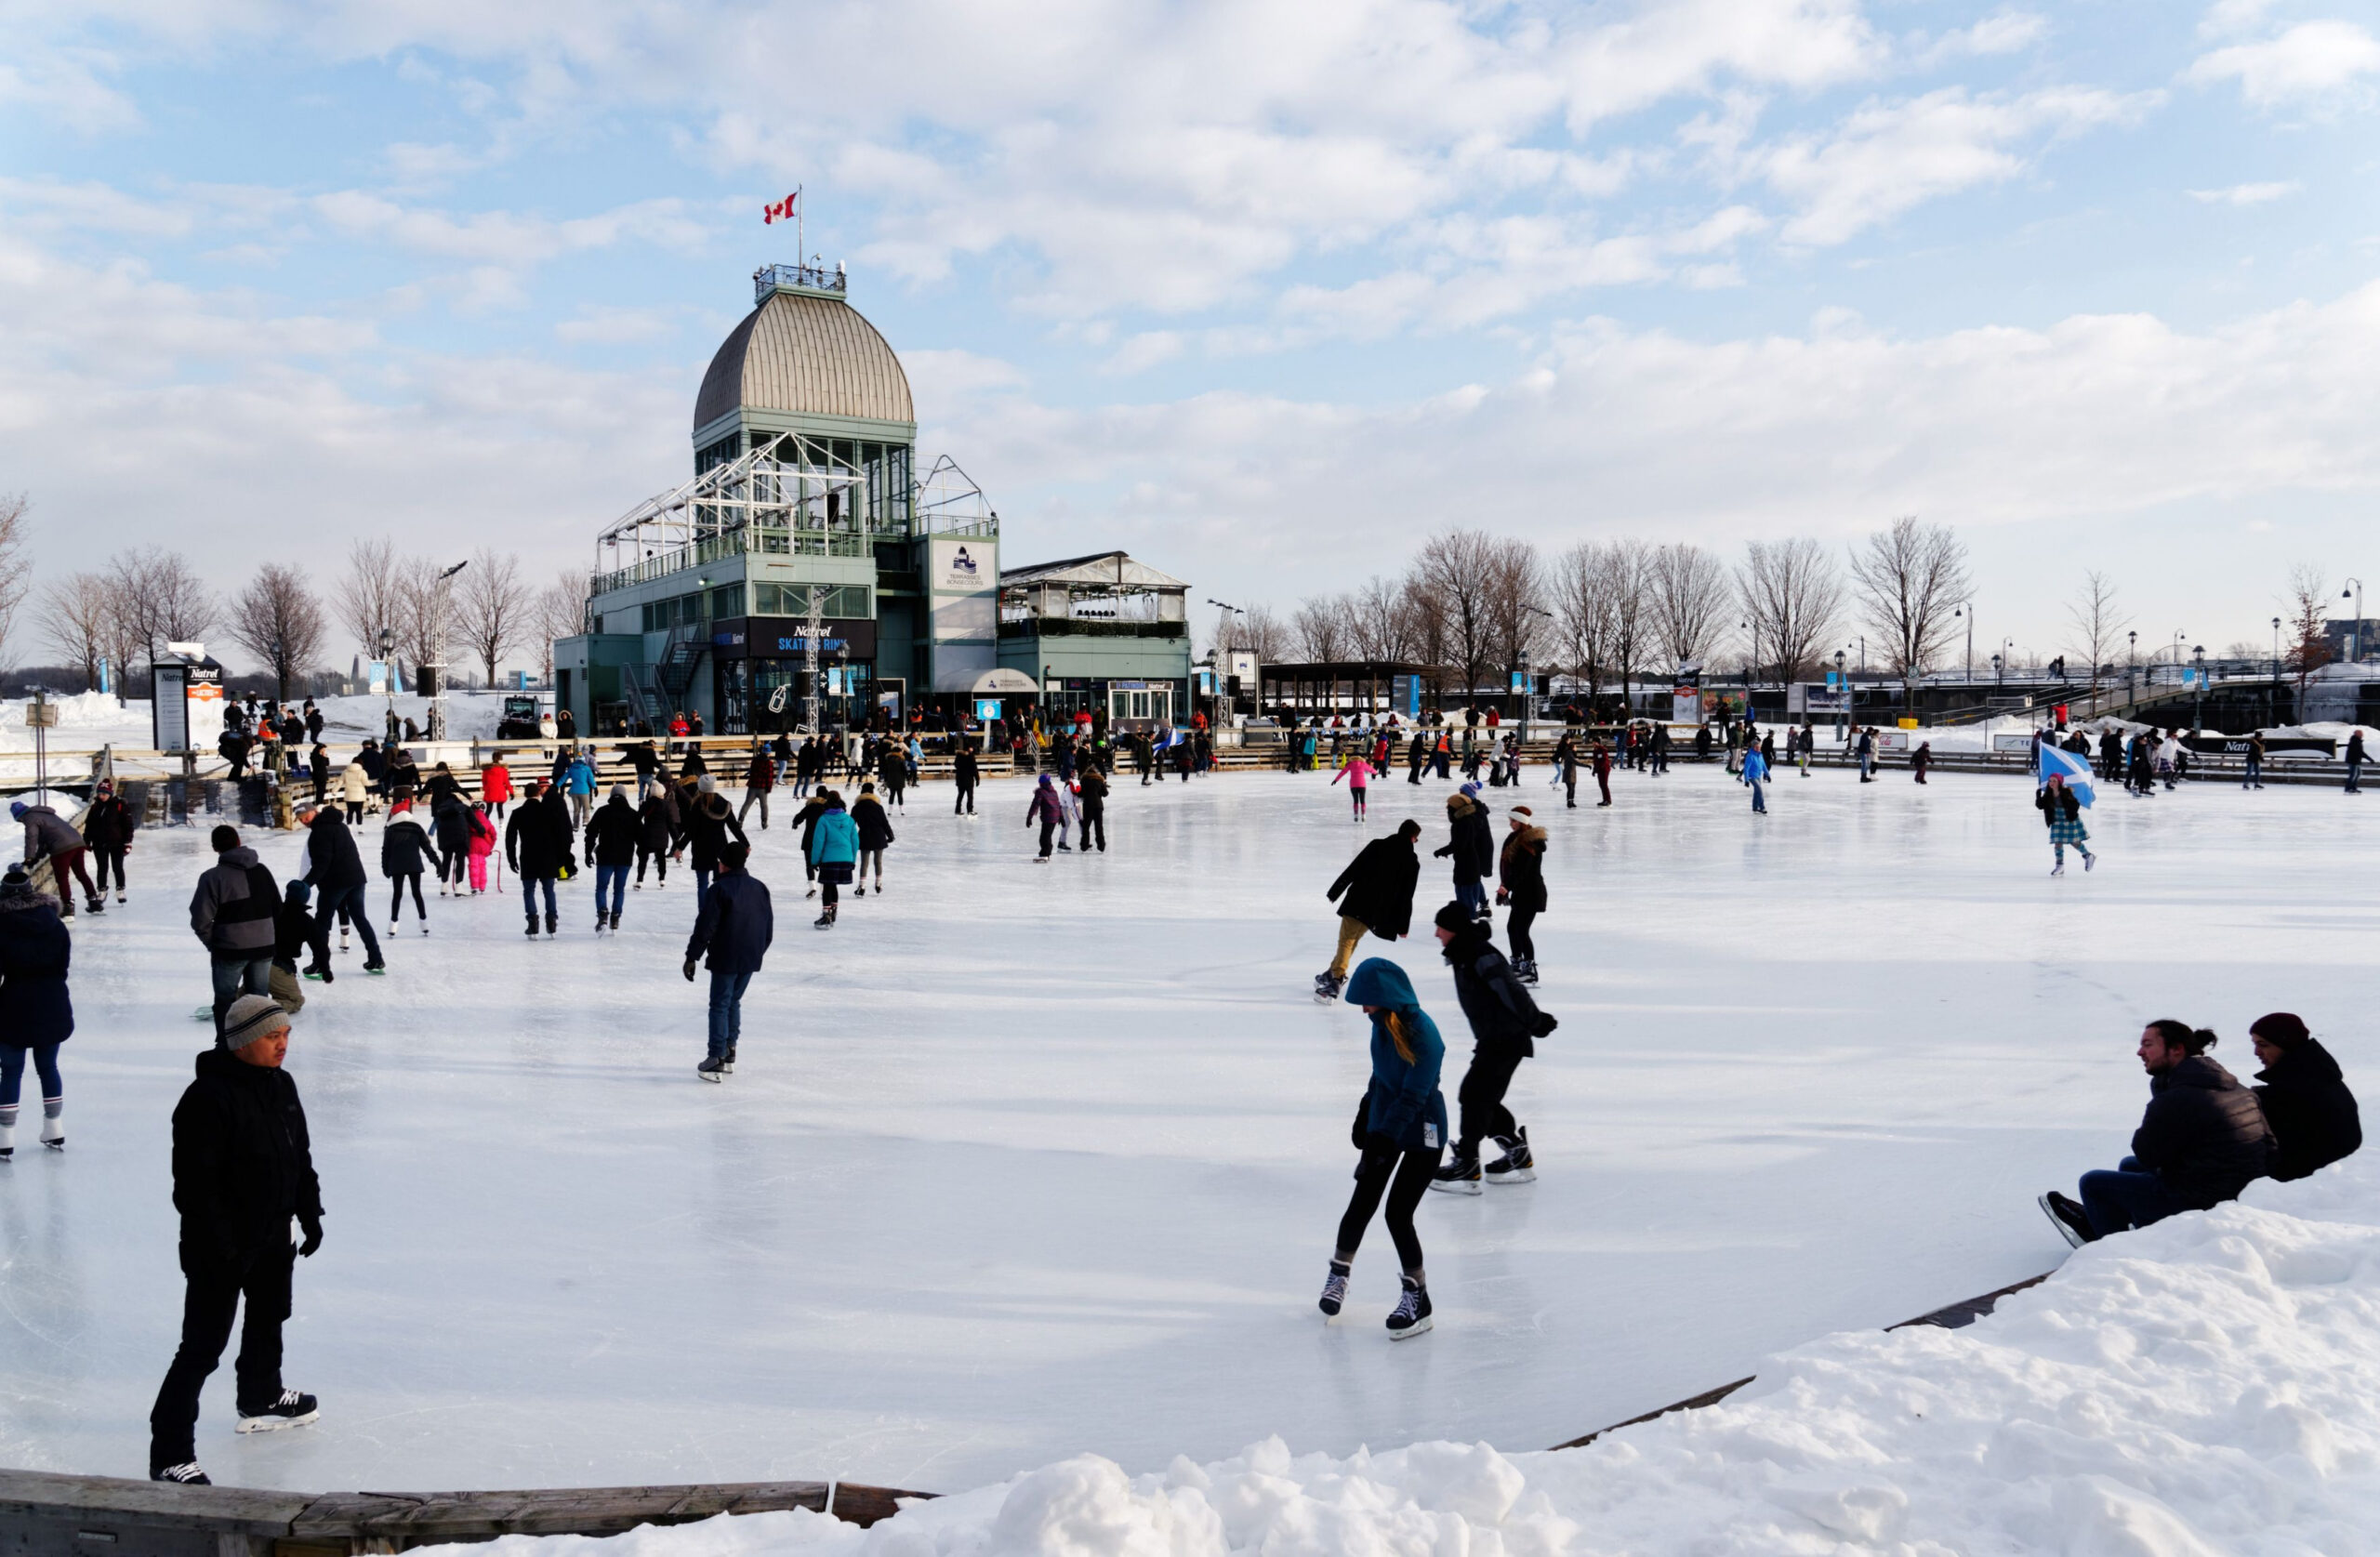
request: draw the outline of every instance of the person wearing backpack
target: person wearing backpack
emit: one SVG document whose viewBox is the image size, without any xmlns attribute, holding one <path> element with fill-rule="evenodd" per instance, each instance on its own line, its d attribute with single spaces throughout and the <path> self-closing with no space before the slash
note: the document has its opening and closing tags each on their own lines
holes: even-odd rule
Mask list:
<svg viewBox="0 0 2380 1557">
<path fill-rule="evenodd" d="M 1474 1036 L 1474 1055 L 1458 1093 L 1461 1129 L 1451 1159 L 1435 1173 L 1431 1188 L 1451 1193 L 1479 1194 L 1482 1179 L 1500 1185 L 1533 1181 L 1534 1165 L 1526 1128 L 1519 1125 L 1503 1101 L 1520 1062 L 1534 1055 L 1534 1040 L 1554 1031 L 1556 1020 L 1538 1009 L 1526 986 L 1491 941 L 1492 924 L 1473 917 L 1466 904 L 1448 903 L 1435 916 L 1436 933 L 1452 973 L 1457 997 Z M 1482 1143 L 1494 1143 L 1500 1154 L 1483 1168 L 1479 1159 Z"/>
</svg>

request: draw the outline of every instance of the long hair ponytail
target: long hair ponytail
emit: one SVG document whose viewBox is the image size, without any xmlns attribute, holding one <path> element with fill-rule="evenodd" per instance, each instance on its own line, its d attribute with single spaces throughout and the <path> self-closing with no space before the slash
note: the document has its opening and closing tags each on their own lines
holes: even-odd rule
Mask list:
<svg viewBox="0 0 2380 1557">
<path fill-rule="evenodd" d="M 1408 1036 L 1405 1020 L 1399 1011 L 1393 1009 L 1382 1011 L 1382 1020 L 1395 1050 L 1403 1061 L 1409 1064 L 1416 1061 L 1416 1051 Z"/>
</svg>

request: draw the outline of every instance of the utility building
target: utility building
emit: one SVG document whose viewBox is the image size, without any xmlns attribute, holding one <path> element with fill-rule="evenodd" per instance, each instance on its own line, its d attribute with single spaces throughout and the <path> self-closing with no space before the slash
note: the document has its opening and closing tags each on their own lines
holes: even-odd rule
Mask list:
<svg viewBox="0 0 2380 1557">
<path fill-rule="evenodd" d="M 1089 710 L 1118 724 L 1145 725 L 1188 717 L 1191 649 L 1184 583 L 1116 551 L 1035 565 L 1003 574 L 999 596 L 999 663 L 1042 683 L 1049 710 L 1064 715 Z"/>
</svg>

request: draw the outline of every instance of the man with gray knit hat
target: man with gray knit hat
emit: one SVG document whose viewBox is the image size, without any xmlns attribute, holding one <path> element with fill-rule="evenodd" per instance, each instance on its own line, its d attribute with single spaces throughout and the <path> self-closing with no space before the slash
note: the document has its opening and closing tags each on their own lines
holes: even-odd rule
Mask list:
<svg viewBox="0 0 2380 1557">
<path fill-rule="evenodd" d="M 180 1217 L 179 1261 L 187 1281 L 180 1342 L 152 1411 L 151 1479 L 192 1484 L 210 1483 L 195 1460 L 194 1438 L 201 1392 L 229 1340 L 235 1311 L 245 1301 L 241 1349 L 235 1363 L 239 1432 L 256 1432 L 311 1423 L 319 1417 L 315 1397 L 282 1386 L 282 1326 L 290 1313 L 294 1258 L 312 1255 L 323 1243 L 323 1210 L 304 1111 L 293 1080 L 283 1068 L 290 1038 L 290 1018 L 269 996 L 246 994 L 230 1004 L 218 1047 L 196 1056 L 195 1076 L 172 1115 L 174 1201 Z M 303 1243 L 293 1247 L 289 1227 L 294 1217 L 303 1230 Z"/>
<path fill-rule="evenodd" d="M 218 1035 L 222 1030 L 228 1009 L 241 994 L 262 996 L 270 993 L 270 970 L 277 938 L 276 923 L 282 894 L 270 870 L 260 864 L 254 850 L 243 845 L 236 828 L 218 825 L 209 837 L 218 863 L 201 875 L 189 907 L 192 930 L 210 954 L 214 995 L 213 1012 Z"/>
</svg>

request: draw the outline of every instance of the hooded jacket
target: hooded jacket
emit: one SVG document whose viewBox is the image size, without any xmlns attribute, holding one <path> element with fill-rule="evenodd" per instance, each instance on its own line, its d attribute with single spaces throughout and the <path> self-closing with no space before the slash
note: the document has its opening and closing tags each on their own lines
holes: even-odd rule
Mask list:
<svg viewBox="0 0 2380 1557">
<path fill-rule="evenodd" d="M 693 852 L 694 868 L 699 871 L 716 871 L 721 853 L 731 835 L 737 840 L 749 842 L 726 797 L 714 791 L 696 799 L 685 826 Z"/>
<path fill-rule="evenodd" d="M 68 983 L 72 949 L 72 935 L 60 917 L 55 900 L 27 884 L 0 890 L 0 1047 L 26 1049 L 61 1042 L 72 1035 L 74 1025 Z"/>
<path fill-rule="evenodd" d="M 1494 946 L 1486 923 L 1471 922 L 1446 945 L 1443 955 L 1451 970 L 1458 1000 L 1479 1047 L 1530 1056 L 1534 1054 L 1534 1039 L 1551 1031 L 1556 1023 L 1539 1009 L 1501 953 Z"/>
<path fill-rule="evenodd" d="M 855 861 L 860 844 L 859 831 L 851 815 L 839 806 L 830 805 L 817 817 L 806 851 L 806 858 L 814 865 L 850 864 Z"/>
<path fill-rule="evenodd" d="M 2276 1144 L 2271 1177 L 2284 1181 L 2300 1179 L 2359 1150 L 2361 1141 L 2359 1108 L 2337 1063 L 2319 1041 L 2307 1038 L 2256 1075 L 2265 1085 L 2253 1089 Z"/>
<path fill-rule="evenodd" d="M 323 1213 L 305 1115 L 295 1083 L 284 1069 L 249 1065 L 228 1050 L 211 1049 L 196 1055 L 194 1077 L 172 1115 L 173 1199 L 180 1217 L 185 1260 L 231 1265 L 287 1242 L 290 1219 L 318 1225 Z"/>
<path fill-rule="evenodd" d="M 1368 1142 L 1403 1151 L 1428 1151 L 1444 1147 L 1448 1139 L 1446 1105 L 1439 1088 L 1445 1048 L 1435 1023 L 1421 1009 L 1408 976 L 1399 965 L 1381 957 L 1359 963 L 1343 993 L 1348 1004 L 1385 1008 L 1373 1017 L 1370 1044 L 1371 1075 L 1357 1115 Z M 1414 1056 L 1409 1062 L 1398 1052 L 1386 1018 L 1390 1010 L 1399 1017 Z"/>
<path fill-rule="evenodd" d="M 2188 1208 L 2204 1209 L 2235 1197 L 2249 1181 L 2268 1173 L 2274 1141 L 2254 1095 L 2212 1058 L 2195 1054 L 2151 1080 L 2152 1096 L 2132 1143 L 2132 1155 Z"/>
<path fill-rule="evenodd" d="M 489 763 L 481 772 L 481 793 L 483 800 L 490 805 L 508 803 L 513 796 L 510 772 L 501 761 Z"/>
<path fill-rule="evenodd" d="M 1394 940 L 1408 932 L 1420 868 L 1415 844 L 1400 832 L 1368 843 L 1329 889 L 1328 898 L 1340 902 L 1339 913 L 1366 926 L 1382 939 Z"/>
<path fill-rule="evenodd" d="M 269 956 L 275 943 L 275 921 L 281 892 L 270 870 L 259 864 L 255 851 L 243 845 L 218 853 L 217 864 L 201 874 L 190 907 L 192 928 L 200 940 L 217 956 L 253 959 Z"/>
<path fill-rule="evenodd" d="M 21 817 L 25 839 L 24 861 L 29 865 L 46 856 L 57 855 L 85 848 L 85 839 L 48 805 L 27 806 Z"/>
<path fill-rule="evenodd" d="M 1499 856 L 1499 881 L 1514 907 L 1541 913 L 1548 905 L 1548 896 L 1543 877 L 1543 855 L 1549 837 L 1542 827 L 1527 825 L 1507 833 Z"/>
<path fill-rule="evenodd" d="M 505 844 L 507 862 L 517 874 L 527 880 L 558 878 L 572 851 L 573 833 L 567 811 L 558 792 L 550 790 L 543 797 L 526 802 L 514 811 L 507 825 Z"/>
<path fill-rule="evenodd" d="M 438 857 L 427 833 L 408 811 L 397 814 L 385 826 L 381 841 L 380 867 L 384 877 L 391 878 L 403 875 L 417 875 L 436 869 Z"/>
<path fill-rule="evenodd" d="M 86 813 L 83 823 L 83 837 L 92 848 L 103 850 L 120 850 L 128 847 L 139 824 L 139 818 L 121 796 L 112 794 L 96 799 Z"/>
<path fill-rule="evenodd" d="M 1056 824 L 1064 820 L 1064 813 L 1057 794 L 1053 780 L 1049 775 L 1042 775 L 1029 798 L 1026 821 L 1029 825 L 1036 823 Z"/>
<path fill-rule="evenodd" d="M 309 829 L 307 881 L 319 892 L 325 894 L 364 884 L 366 878 L 355 840 L 343 817 L 328 809 L 318 811 Z"/>
<path fill-rule="evenodd" d="M 440 851 L 450 856 L 463 853 L 468 851 L 473 834 L 469 819 L 477 810 L 458 797 L 449 797 L 438 800 L 432 809 L 432 832 Z"/>
<path fill-rule="evenodd" d="M 633 863 L 643 825 L 639 813 L 623 794 L 614 794 L 591 815 L 584 834 L 585 858 L 589 864 L 624 867 Z"/>
<path fill-rule="evenodd" d="M 639 846 L 648 853 L 662 853 L 668 851 L 671 838 L 670 809 L 666 791 L 655 790 L 647 794 L 638 809 L 639 831 Z"/>
<path fill-rule="evenodd" d="M 857 832 L 858 847 L 865 851 L 879 851 L 893 843 L 895 836 L 884 809 L 872 796 L 863 795 L 853 806 L 850 814 Z"/>
<path fill-rule="evenodd" d="M 1459 885 L 1474 885 L 1483 880 L 1493 869 L 1496 852 L 1484 807 L 1472 798 L 1459 793 L 1448 798 L 1450 833 L 1448 843 L 1433 852 L 1435 857 L 1451 858 L 1453 879 Z"/>
</svg>

